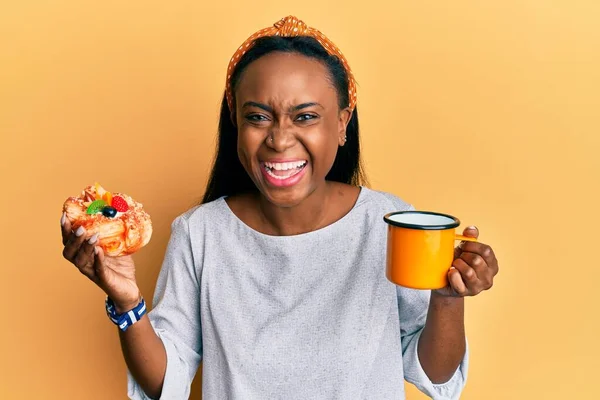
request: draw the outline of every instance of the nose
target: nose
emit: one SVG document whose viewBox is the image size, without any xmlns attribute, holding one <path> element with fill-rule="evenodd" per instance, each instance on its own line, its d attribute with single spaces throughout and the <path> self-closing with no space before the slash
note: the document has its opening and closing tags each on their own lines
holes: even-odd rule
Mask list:
<svg viewBox="0 0 600 400">
<path fill-rule="evenodd" d="M 278 124 L 274 124 L 270 130 L 268 135 L 266 139 L 266 145 L 270 148 L 277 152 L 284 152 L 295 144 L 296 140 L 295 134 L 293 129 L 293 125 L 288 124 L 284 122 L 279 122 Z"/>
</svg>

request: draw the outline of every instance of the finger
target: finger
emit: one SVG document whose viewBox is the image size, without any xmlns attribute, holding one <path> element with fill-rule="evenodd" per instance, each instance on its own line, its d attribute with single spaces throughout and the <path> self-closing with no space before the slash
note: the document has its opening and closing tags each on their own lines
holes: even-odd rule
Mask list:
<svg viewBox="0 0 600 400">
<path fill-rule="evenodd" d="M 484 247 L 480 254 L 484 259 L 488 265 L 489 268 L 493 271 L 493 275 L 497 274 L 499 269 L 498 265 L 498 261 L 496 256 L 493 250 L 490 246 L 486 245 L 484 245 Z"/>
<path fill-rule="evenodd" d="M 479 234 L 479 231 L 477 227 L 475 226 L 467 226 L 463 231 L 463 235 L 468 237 L 477 238 L 478 238 Z"/>
<path fill-rule="evenodd" d="M 94 235 L 84 242 L 80 248 L 74 260 L 74 264 L 87 276 L 92 276 L 94 273 L 94 247 L 98 240 L 98 234 L 94 234 Z"/>
<path fill-rule="evenodd" d="M 493 277 L 497 274 L 499 270 L 498 261 L 494 252 L 492 248 L 488 245 L 480 243 L 469 243 L 464 246 L 464 251 L 478 254 L 484 259 L 488 267 L 491 271 Z"/>
<path fill-rule="evenodd" d="M 489 263 L 496 258 L 495 254 L 492 248 L 488 245 L 483 243 L 477 242 L 466 242 L 462 247 L 463 251 L 468 252 L 475 253 L 480 255 Z"/>
<path fill-rule="evenodd" d="M 66 217 L 66 213 L 64 211 L 63 213 L 60 222 L 61 223 L 61 227 L 62 241 L 63 245 L 66 245 L 69 238 L 72 232 L 71 229 L 71 225 L 70 220 Z"/>
<path fill-rule="evenodd" d="M 479 291 L 484 290 L 490 289 L 493 285 L 494 276 L 496 275 L 497 271 L 497 263 L 491 266 L 485 261 L 481 255 L 477 254 L 464 252 L 461 256 L 462 261 L 463 260 L 474 269 L 477 275 L 478 281 L 478 286 Z"/>
<path fill-rule="evenodd" d="M 453 259 L 455 259 L 459 258 L 462 252 L 462 244 L 465 242 L 461 242 L 461 244 L 460 244 L 454 248 L 454 254 Z"/>
<path fill-rule="evenodd" d="M 466 285 L 461 276 L 461 274 L 456 268 L 451 268 L 448 274 L 448 279 L 449 283 L 452 288 L 458 295 L 463 296 L 467 295 L 467 289 Z"/>
<path fill-rule="evenodd" d="M 474 270 L 478 277 L 482 278 L 486 274 L 488 269 L 488 265 L 482 256 L 476 253 L 469 252 L 463 251 L 460 257 L 463 260 Z"/>
<path fill-rule="evenodd" d="M 461 276 L 462 281 L 466 284 L 467 290 L 470 294 L 477 291 L 478 281 L 479 283 L 478 277 L 475 270 L 468 265 L 462 258 L 458 258 L 453 262 L 452 266 L 458 270 Z"/>
<path fill-rule="evenodd" d="M 455 251 L 454 257 L 455 259 L 460 257 L 460 255 L 464 252 L 468 252 L 478 254 L 482 254 L 487 253 L 486 247 L 490 247 L 480 242 L 472 242 L 462 241 L 460 247 L 460 251 L 458 252 Z"/>
<path fill-rule="evenodd" d="M 96 276 L 103 282 L 107 281 L 106 280 L 106 272 L 105 259 L 105 255 L 102 248 L 97 245 L 94 249 L 95 256 L 93 265 Z"/>
<path fill-rule="evenodd" d="M 479 229 L 475 226 L 467 226 L 463 231 L 463 235 L 468 237 L 477 238 L 478 238 L 479 234 Z M 465 244 L 470 243 L 472 242 L 461 241 L 459 245 L 455 247 L 454 252 L 454 258 L 458 258 L 464 249 Z"/>
<path fill-rule="evenodd" d="M 85 229 L 81 226 L 73 233 L 71 233 L 63 250 L 63 257 L 72 262 L 73 262 L 76 255 L 81 245 L 85 239 Z"/>
</svg>

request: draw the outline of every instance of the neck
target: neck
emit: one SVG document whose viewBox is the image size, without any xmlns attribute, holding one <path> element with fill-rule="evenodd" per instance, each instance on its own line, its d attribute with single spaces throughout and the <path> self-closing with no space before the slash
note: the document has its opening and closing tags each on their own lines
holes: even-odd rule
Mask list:
<svg viewBox="0 0 600 400">
<path fill-rule="evenodd" d="M 328 215 L 330 210 L 329 203 L 331 188 L 329 182 L 324 182 L 305 199 L 300 204 L 290 207 L 281 207 L 271 203 L 260 194 L 259 201 L 259 207 L 263 218 L 263 222 L 270 234 L 281 236 L 296 235 L 313 231 L 328 225 L 329 221 Z"/>
</svg>

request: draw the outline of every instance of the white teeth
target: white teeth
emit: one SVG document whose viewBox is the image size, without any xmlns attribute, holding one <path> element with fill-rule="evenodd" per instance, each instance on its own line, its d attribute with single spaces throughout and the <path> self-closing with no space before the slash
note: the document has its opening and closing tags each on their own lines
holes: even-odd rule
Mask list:
<svg viewBox="0 0 600 400">
<path fill-rule="evenodd" d="M 277 163 L 265 162 L 265 170 L 269 176 L 279 180 L 283 180 L 289 178 L 294 175 L 300 172 L 300 168 L 306 165 L 308 161 L 296 161 L 298 162 L 281 163 Z M 272 170 L 283 171 L 289 171 L 283 175 L 276 175 Z"/>
<path fill-rule="evenodd" d="M 298 172 L 293 171 L 288 174 L 280 176 L 279 175 L 275 175 L 270 169 L 266 169 L 267 174 L 276 179 L 281 180 L 286 179 L 296 174 Z"/>
<path fill-rule="evenodd" d="M 277 170 L 280 171 L 284 171 L 299 168 L 305 165 L 307 161 L 299 161 L 295 162 L 277 163 L 265 162 L 265 166 L 271 169 Z"/>
</svg>

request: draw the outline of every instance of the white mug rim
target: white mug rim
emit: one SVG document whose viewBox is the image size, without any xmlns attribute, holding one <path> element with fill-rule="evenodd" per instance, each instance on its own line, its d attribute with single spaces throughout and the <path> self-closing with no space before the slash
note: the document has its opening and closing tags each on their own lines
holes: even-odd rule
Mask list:
<svg viewBox="0 0 600 400">
<path fill-rule="evenodd" d="M 437 212 L 429 211 L 422 211 L 412 210 L 410 211 L 401 211 L 393 212 L 389 213 L 384 216 L 384 221 L 389 225 L 408 229 L 425 230 L 437 230 L 454 229 L 460 225 L 460 220 L 452 215 Z M 433 215 L 447 218 L 453 221 L 446 224 L 430 225 L 426 225 L 410 223 L 401 222 L 390 219 L 395 215 L 399 215 L 402 214 L 416 214 Z"/>
</svg>

